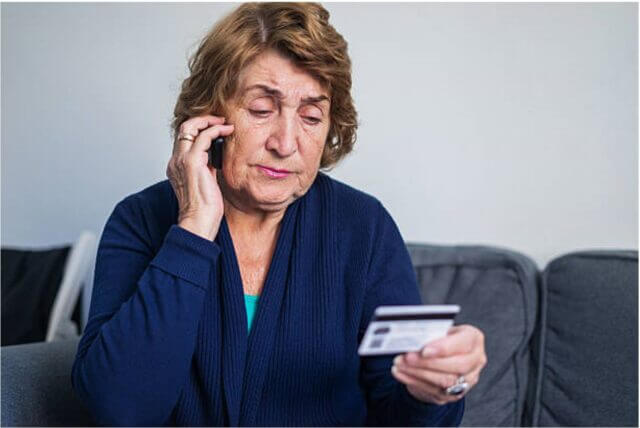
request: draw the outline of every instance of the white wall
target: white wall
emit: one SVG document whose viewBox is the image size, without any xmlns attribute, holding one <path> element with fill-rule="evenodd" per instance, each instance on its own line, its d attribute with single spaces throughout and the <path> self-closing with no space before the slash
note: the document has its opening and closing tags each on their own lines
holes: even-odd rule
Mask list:
<svg viewBox="0 0 640 428">
<path fill-rule="evenodd" d="M 489 244 L 509 247 L 532 256 L 540 266 L 561 253 L 584 248 L 637 248 L 638 244 L 638 97 L 637 4 L 622 4 L 341 4 L 329 3 L 333 25 L 349 40 L 354 69 L 354 94 L 361 121 L 356 151 L 330 174 L 378 197 L 393 214 L 406 240 L 436 243 Z M 208 28 L 234 4 L 3 4 L 2 11 L 2 245 L 52 245 L 73 241 L 84 228 L 100 232 L 116 201 L 162 178 L 171 149 L 169 123 L 180 83 L 187 73 L 186 60 Z"/>
</svg>

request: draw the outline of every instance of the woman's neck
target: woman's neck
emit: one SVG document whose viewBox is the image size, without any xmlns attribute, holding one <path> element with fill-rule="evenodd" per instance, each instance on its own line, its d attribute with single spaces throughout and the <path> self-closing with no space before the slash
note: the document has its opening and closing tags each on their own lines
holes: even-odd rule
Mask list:
<svg viewBox="0 0 640 428">
<path fill-rule="evenodd" d="M 231 233 L 232 231 L 232 238 L 246 241 L 274 238 L 277 234 L 280 224 L 285 213 L 286 209 L 275 211 L 267 211 L 245 208 L 240 202 L 227 197 L 223 192 L 224 208 L 224 214 Z"/>
<path fill-rule="evenodd" d="M 224 213 L 229 228 L 237 234 L 244 236 L 253 236 L 268 235 L 277 231 L 284 215 L 284 211 L 274 212 L 246 211 L 233 205 L 232 203 L 225 200 Z"/>
<path fill-rule="evenodd" d="M 218 181 L 223 199 L 224 207 L 224 214 L 233 238 L 242 238 L 244 239 L 277 235 L 277 231 L 286 211 L 286 207 L 279 210 L 266 210 L 258 209 L 243 199 L 241 195 L 237 195 L 227 186 L 221 173 L 218 173 Z"/>
</svg>

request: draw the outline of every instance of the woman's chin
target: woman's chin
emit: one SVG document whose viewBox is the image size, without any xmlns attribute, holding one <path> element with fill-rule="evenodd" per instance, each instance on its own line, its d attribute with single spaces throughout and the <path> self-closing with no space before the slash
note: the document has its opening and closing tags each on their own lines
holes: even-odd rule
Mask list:
<svg viewBox="0 0 640 428">
<path fill-rule="evenodd" d="M 286 208 L 294 199 L 292 192 L 260 192 L 262 193 L 255 194 L 253 198 L 258 208 L 262 209 L 266 211 L 278 211 Z"/>
</svg>

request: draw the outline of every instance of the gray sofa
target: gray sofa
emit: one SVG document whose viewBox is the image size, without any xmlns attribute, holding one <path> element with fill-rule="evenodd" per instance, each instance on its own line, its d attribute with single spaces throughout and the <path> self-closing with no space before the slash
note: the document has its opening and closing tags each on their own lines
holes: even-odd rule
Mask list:
<svg viewBox="0 0 640 428">
<path fill-rule="evenodd" d="M 597 251 L 572 253 L 555 259 L 541 272 L 530 258 L 512 251 L 490 247 L 408 244 L 424 301 L 431 303 L 459 303 L 463 308 L 456 322 L 474 324 L 485 332 L 488 364 L 479 383 L 468 395 L 463 426 L 638 426 L 638 251 Z M 74 426 L 92 425 L 92 419 L 72 391 L 69 377 L 77 340 L 61 342 L 2 347 L 2 386 L 1 425 Z"/>
</svg>

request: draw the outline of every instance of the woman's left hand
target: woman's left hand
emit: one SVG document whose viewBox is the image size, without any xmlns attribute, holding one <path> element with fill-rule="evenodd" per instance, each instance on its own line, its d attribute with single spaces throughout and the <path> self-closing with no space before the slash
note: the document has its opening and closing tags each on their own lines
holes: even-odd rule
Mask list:
<svg viewBox="0 0 640 428">
<path fill-rule="evenodd" d="M 405 384 L 410 394 L 420 401 L 441 405 L 458 400 L 468 392 L 478 381 L 480 373 L 487 361 L 484 345 L 484 334 L 477 328 L 470 325 L 461 325 L 450 328 L 446 336 L 429 343 L 419 352 L 412 352 L 400 355 L 395 358 L 392 370 L 393 376 L 400 382 Z M 450 395 L 446 393 L 446 389 L 456 384 L 461 375 L 469 387 L 464 393 L 457 395 Z"/>
</svg>

